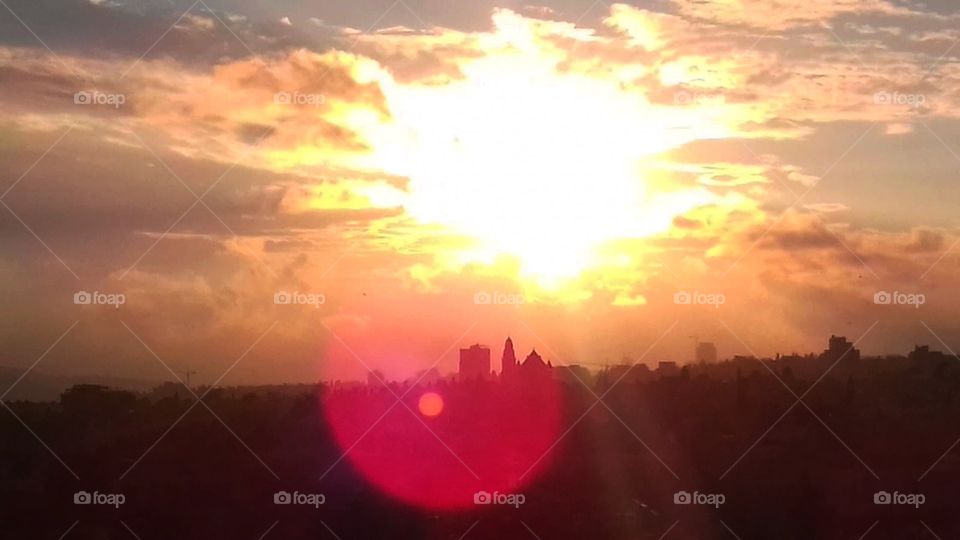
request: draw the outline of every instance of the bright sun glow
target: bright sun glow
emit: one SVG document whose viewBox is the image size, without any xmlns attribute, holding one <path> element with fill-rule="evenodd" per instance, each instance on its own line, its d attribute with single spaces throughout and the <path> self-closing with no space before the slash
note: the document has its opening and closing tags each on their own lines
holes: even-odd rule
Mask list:
<svg viewBox="0 0 960 540">
<path fill-rule="evenodd" d="M 368 126 L 375 167 L 410 179 L 409 190 L 400 201 L 410 216 L 423 223 L 440 224 L 475 241 L 463 260 L 488 262 L 503 254 L 519 259 L 522 273 L 546 283 L 574 277 L 598 263 L 600 247 L 619 238 L 643 238 L 667 230 L 675 216 L 712 200 L 712 194 L 698 187 L 665 189 L 649 179 L 645 160 L 694 139 L 728 135 L 723 119 L 695 107 L 683 108 L 653 105 L 642 96 L 624 90 L 618 83 L 558 69 L 561 57 L 531 45 L 523 29 L 512 28 L 513 20 L 501 18 L 491 38 L 503 51 L 464 65 L 463 79 L 446 85 L 401 86 L 386 80 L 384 87 L 394 121 L 387 126 Z"/>
</svg>

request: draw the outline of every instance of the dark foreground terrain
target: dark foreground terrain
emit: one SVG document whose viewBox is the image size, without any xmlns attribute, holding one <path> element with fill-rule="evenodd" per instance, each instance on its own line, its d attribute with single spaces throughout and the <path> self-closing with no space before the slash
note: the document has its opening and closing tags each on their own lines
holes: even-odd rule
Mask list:
<svg viewBox="0 0 960 540">
<path fill-rule="evenodd" d="M 383 451 L 383 460 L 408 466 L 399 485 L 413 494 L 444 486 L 428 486 L 431 467 L 439 467 L 449 448 L 476 450 L 466 430 L 487 429 L 484 452 L 463 459 L 498 467 L 497 457 L 517 459 L 506 446 L 527 439 L 495 429 L 521 417 L 536 426 L 547 406 L 521 382 L 439 382 L 408 392 L 407 386 L 338 388 L 307 386 L 207 389 L 201 404 L 182 386 L 171 384 L 144 395 L 96 387 L 73 387 L 57 403 L 7 402 L 0 414 L 0 538 L 175 538 L 179 539 L 306 538 L 476 539 L 839 538 L 957 538 L 960 534 L 960 449 L 953 446 L 960 435 L 960 362 L 940 356 L 828 362 L 813 357 L 763 362 L 750 358 L 691 368 L 669 376 L 644 370 L 611 370 L 585 380 L 557 379 L 559 431 L 534 479 L 514 489 L 523 494 L 523 505 L 462 505 L 447 510 L 401 501 L 388 495 L 343 452 L 324 407 L 362 411 L 372 403 L 390 404 L 402 395 L 404 405 L 371 430 L 370 441 L 388 442 L 388 449 L 359 445 L 355 453 Z M 413 415 L 425 390 L 445 397 L 445 412 L 422 422 Z M 323 504 L 275 504 L 276 493 L 323 494 Z M 404 432 L 419 429 L 429 435 L 425 452 L 408 452 Z M 109 504 L 75 504 L 79 491 Z"/>
</svg>

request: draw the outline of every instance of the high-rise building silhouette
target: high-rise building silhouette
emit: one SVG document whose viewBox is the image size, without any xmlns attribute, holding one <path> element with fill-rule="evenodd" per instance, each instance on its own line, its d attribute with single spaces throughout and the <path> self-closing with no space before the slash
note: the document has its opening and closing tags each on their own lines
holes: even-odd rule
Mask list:
<svg viewBox="0 0 960 540">
<path fill-rule="evenodd" d="M 501 360 L 501 377 L 511 377 L 516 372 L 517 362 L 512 340 L 508 336 L 505 342 Z"/>
<path fill-rule="evenodd" d="M 466 349 L 460 349 L 459 371 L 459 375 L 462 380 L 471 379 L 485 379 L 489 377 L 491 372 L 491 354 L 489 348 L 478 344 L 476 344 Z"/>
</svg>

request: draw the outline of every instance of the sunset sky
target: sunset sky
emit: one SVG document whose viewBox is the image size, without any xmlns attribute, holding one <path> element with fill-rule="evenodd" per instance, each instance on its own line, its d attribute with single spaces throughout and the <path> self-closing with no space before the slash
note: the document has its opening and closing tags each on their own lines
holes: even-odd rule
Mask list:
<svg viewBox="0 0 960 540">
<path fill-rule="evenodd" d="M 1 364 L 55 374 L 96 374 L 159 380 L 194 369 L 196 382 L 229 384 L 364 378 L 369 367 L 399 379 L 437 364 L 441 371 L 455 370 L 457 348 L 476 342 L 490 344 L 497 359 L 509 334 L 523 357 L 533 346 L 555 364 L 691 359 L 694 339 L 717 342 L 720 356 L 821 351 L 831 333 L 845 335 L 867 354 L 906 353 L 916 342 L 960 352 L 960 204 L 960 7 L 952 0 L 665 0 L 626 4 L 570 0 L 544 4 L 369 0 L 321 3 L 247 0 L 2 0 L 0 7 L 0 292 L 3 300 Z M 77 305 L 77 291 L 124 295 L 123 305 Z M 875 303 L 880 291 L 924 295 L 920 306 Z M 282 291 L 324 299 L 316 305 L 275 304 Z M 678 305 L 677 293 L 696 299 L 723 298 L 723 304 Z"/>
</svg>

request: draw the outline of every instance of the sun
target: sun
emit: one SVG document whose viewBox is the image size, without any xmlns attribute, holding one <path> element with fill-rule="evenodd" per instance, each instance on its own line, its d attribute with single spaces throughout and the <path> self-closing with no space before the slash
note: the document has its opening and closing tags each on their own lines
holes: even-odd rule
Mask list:
<svg viewBox="0 0 960 540">
<path fill-rule="evenodd" d="M 409 186 L 399 202 L 410 216 L 419 223 L 438 225 L 472 240 L 460 254 L 460 260 L 488 262 L 504 254 L 520 261 L 521 273 L 546 283 L 573 278 L 601 263 L 600 250 L 618 239 L 647 237 L 667 230 L 676 216 L 711 200 L 711 194 L 702 188 L 666 189 L 652 180 L 645 160 L 690 141 L 690 133 L 676 127 L 704 121 L 704 117 L 651 104 L 643 95 L 628 91 L 614 78 L 599 78 L 560 69 L 561 59 L 538 47 L 512 47 L 462 65 L 463 78 L 441 85 L 401 85 L 385 81 L 383 85 L 393 121 L 387 126 L 368 130 L 376 168 L 409 178 Z M 519 33 L 501 20 L 499 35 Z M 699 126 L 699 133 L 724 130 L 709 123 Z"/>
</svg>

